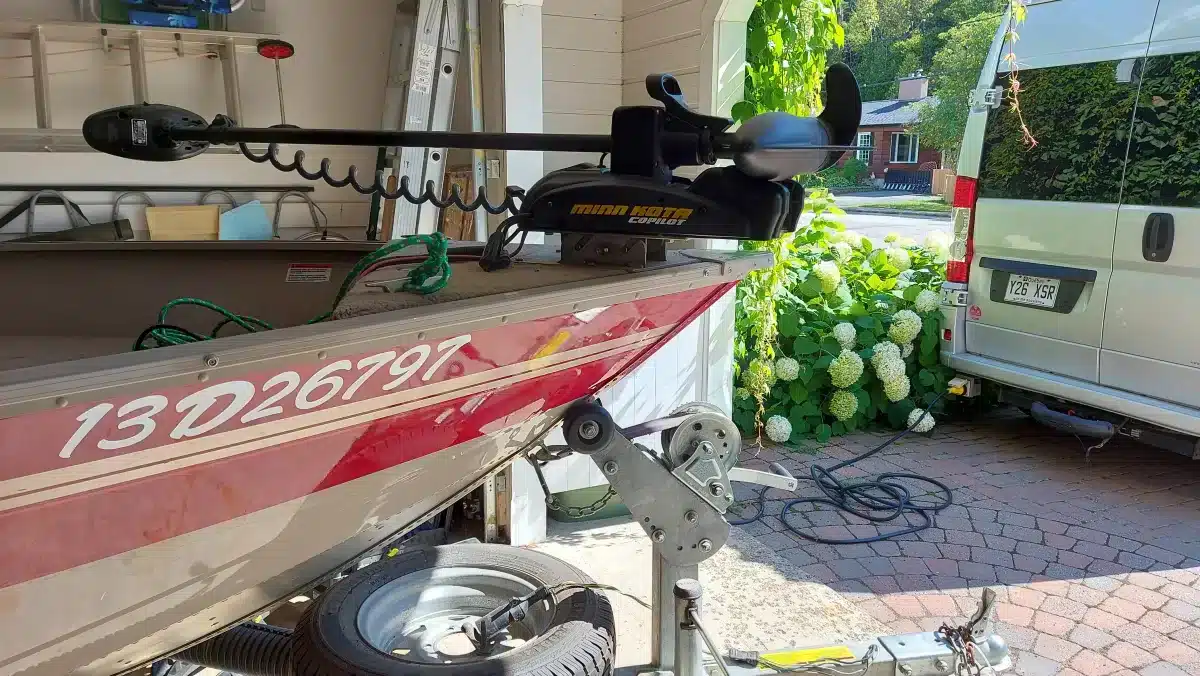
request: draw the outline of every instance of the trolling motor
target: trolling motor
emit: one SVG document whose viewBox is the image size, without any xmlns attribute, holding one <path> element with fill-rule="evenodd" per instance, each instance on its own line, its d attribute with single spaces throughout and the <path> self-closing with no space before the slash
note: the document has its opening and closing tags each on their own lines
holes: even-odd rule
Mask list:
<svg viewBox="0 0 1200 676">
<path fill-rule="evenodd" d="M 305 129 L 284 125 L 262 128 L 238 128 L 232 119 L 219 114 L 211 124 L 189 110 L 158 104 L 122 106 L 91 114 L 83 124 L 83 137 L 94 150 L 125 158 L 146 161 L 176 161 L 202 154 L 213 144 L 236 144 L 247 159 L 339 187 L 420 204 L 510 214 L 489 241 L 482 263 L 489 269 L 507 266 L 510 258 L 504 247 L 530 231 L 563 234 L 562 262 L 644 266 L 648 260 L 663 260 L 667 239 L 770 240 L 796 227 L 803 204 L 803 188 L 791 178 L 833 166 L 854 141 L 862 111 L 857 83 L 847 66 L 836 64 L 826 73 L 826 107 L 819 117 L 802 118 L 777 111 L 756 116 L 731 133 L 729 119 L 696 113 L 689 108 L 678 82 L 672 75 L 652 75 L 646 78 L 647 93 L 662 106 L 625 106 L 614 109 L 610 135 L 552 134 Z M 502 150 L 607 153 L 610 165 L 582 164 L 551 172 L 526 191 L 510 186 L 500 204 L 490 202 L 482 185 L 469 203 L 453 188 L 445 199 L 435 193 L 432 180 L 417 194 L 404 176 L 395 190 L 387 190 L 381 170 L 368 185 L 359 180 L 356 166 L 342 179 L 329 174 L 330 160 L 324 158 L 316 171 L 304 167 L 305 152 L 297 151 L 290 163 L 280 160 L 279 144 L 399 147 L 412 146 Z M 705 169 L 693 182 L 673 174 L 678 167 L 712 165 L 719 160 L 732 160 L 734 165 Z M 264 155 L 250 150 L 249 143 L 268 143 Z"/>
</svg>

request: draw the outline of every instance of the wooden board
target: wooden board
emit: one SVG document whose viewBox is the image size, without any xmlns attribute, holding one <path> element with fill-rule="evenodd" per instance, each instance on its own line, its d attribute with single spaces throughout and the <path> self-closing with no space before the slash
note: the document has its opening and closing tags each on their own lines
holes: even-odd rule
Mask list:
<svg viewBox="0 0 1200 676">
<path fill-rule="evenodd" d="M 440 231 L 452 240 L 471 241 L 475 239 L 474 232 L 474 215 L 452 206 L 442 211 L 440 227 Z M 446 172 L 444 183 L 443 194 L 449 197 L 453 186 L 465 203 L 474 199 L 473 173 L 470 167 L 453 167 Z"/>
<path fill-rule="evenodd" d="M 218 240 L 220 211 L 217 205 L 146 207 L 145 213 L 150 239 L 156 241 L 181 241 Z"/>
</svg>

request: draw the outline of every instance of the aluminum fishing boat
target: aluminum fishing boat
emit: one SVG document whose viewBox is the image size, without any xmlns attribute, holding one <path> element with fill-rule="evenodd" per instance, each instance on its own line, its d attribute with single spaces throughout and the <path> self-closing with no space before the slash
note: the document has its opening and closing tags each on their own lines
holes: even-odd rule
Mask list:
<svg viewBox="0 0 1200 676">
<path fill-rule="evenodd" d="M 723 296 L 748 272 L 770 262 L 766 253 L 666 249 L 666 239 L 770 239 L 796 227 L 804 193 L 789 177 L 832 165 L 854 138 L 860 109 L 856 85 L 845 67 L 834 67 L 827 78 L 828 106 L 819 119 L 767 114 L 729 133 L 730 120 L 694 114 L 670 76 L 648 77 L 648 91 L 662 106 L 632 106 L 614 111 L 612 137 L 246 129 L 163 105 L 130 106 L 94 114 L 84 124 L 85 137 L 98 150 L 141 161 L 185 159 L 216 143 L 239 143 L 249 159 L 367 193 L 444 204 L 428 190 L 421 195 L 343 180 L 279 160 L 275 143 L 456 147 L 610 152 L 611 167 L 581 166 L 553 172 L 500 210 L 480 198 L 468 206 L 512 213 L 487 244 L 390 251 L 382 258 L 378 242 L 17 242 L 0 246 L 0 287 L 23 290 L 0 298 L 0 602 L 0 675 L 117 675 L 178 652 L 322 582 L 370 549 L 428 519 L 543 437 L 570 406 L 630 371 Z M 423 296 L 403 289 L 427 253 L 444 258 L 441 291 Z M 168 322 L 158 309 L 183 296 L 231 309 L 243 330 L 213 328 L 207 307 L 182 304 Z M 561 233 L 562 247 L 507 247 L 519 234 L 534 231 Z M 714 163 L 724 157 L 737 165 L 707 169 L 691 182 L 672 177 L 673 167 Z M 480 660 L 453 673 L 501 673 L 505 666 Z M 272 143 L 268 155 L 254 155 L 244 143 Z M 418 673 L 390 665 L 370 673 Z"/>
</svg>

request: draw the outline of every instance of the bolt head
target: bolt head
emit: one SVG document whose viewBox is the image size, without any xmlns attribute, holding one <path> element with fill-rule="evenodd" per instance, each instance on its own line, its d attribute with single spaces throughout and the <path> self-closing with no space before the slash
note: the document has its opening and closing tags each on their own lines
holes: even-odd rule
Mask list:
<svg viewBox="0 0 1200 676">
<path fill-rule="evenodd" d="M 617 463 L 611 460 L 606 462 L 603 466 L 603 470 L 605 474 L 610 475 L 615 475 L 618 471 L 619 468 Z"/>
<path fill-rule="evenodd" d="M 584 440 L 591 441 L 599 437 L 600 433 L 600 426 L 596 421 L 587 420 L 580 425 L 579 434 Z"/>
<path fill-rule="evenodd" d="M 689 523 L 694 524 L 698 522 L 698 515 L 696 511 L 692 510 L 687 510 L 685 513 L 685 520 Z"/>
<path fill-rule="evenodd" d="M 700 443 L 698 447 L 699 451 L 705 455 L 712 455 L 714 452 L 714 448 L 711 443 L 706 441 Z"/>
<path fill-rule="evenodd" d="M 711 552 L 713 548 L 713 544 L 711 540 L 706 538 L 701 540 L 698 544 L 700 550 L 704 552 Z"/>
<path fill-rule="evenodd" d="M 913 669 L 910 665 L 906 664 L 901 664 L 898 668 L 901 674 L 907 676 L 913 673 Z"/>
<path fill-rule="evenodd" d="M 661 543 L 665 541 L 666 537 L 666 533 L 661 529 L 655 529 L 651 534 L 651 539 L 656 543 Z"/>
<path fill-rule="evenodd" d="M 722 485 L 718 483 L 713 483 L 710 487 L 710 491 L 713 496 L 717 497 L 721 497 L 724 493 L 724 489 Z"/>
<path fill-rule="evenodd" d="M 943 658 L 939 658 L 934 662 L 934 667 L 940 671 L 944 671 L 948 670 L 949 665 Z"/>
</svg>

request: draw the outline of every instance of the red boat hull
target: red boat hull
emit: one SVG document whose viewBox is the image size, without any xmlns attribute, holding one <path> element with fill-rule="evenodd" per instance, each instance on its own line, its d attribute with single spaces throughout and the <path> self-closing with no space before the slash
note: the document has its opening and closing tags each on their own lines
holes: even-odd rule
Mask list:
<svg viewBox="0 0 1200 676">
<path fill-rule="evenodd" d="M 169 388 L 142 390 L 0 420 L 0 643 L 0 674 L 111 674 L 172 651 L 261 610 L 428 516 L 548 430 L 568 403 L 593 394 L 641 361 L 733 287 L 724 284 L 345 356 Z"/>
</svg>

